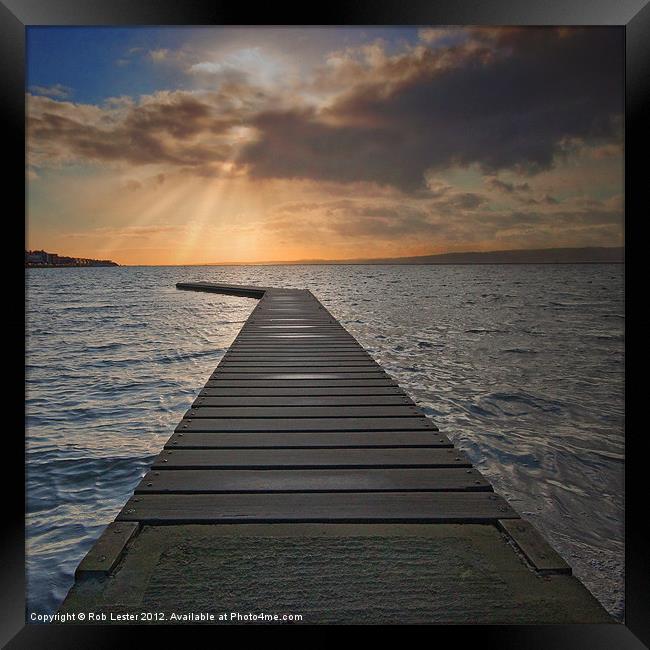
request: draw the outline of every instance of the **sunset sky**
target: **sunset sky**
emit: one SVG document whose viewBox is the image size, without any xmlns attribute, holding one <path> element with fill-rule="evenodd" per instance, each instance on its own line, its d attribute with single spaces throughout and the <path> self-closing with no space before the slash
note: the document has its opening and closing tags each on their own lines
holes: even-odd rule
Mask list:
<svg viewBox="0 0 650 650">
<path fill-rule="evenodd" d="M 73 256 L 113 259 L 122 264 L 185 264 L 401 256 L 457 251 L 574 246 L 622 246 L 623 242 L 623 31 L 618 28 L 198 28 L 29 28 L 27 56 L 28 209 L 27 246 Z"/>
</svg>

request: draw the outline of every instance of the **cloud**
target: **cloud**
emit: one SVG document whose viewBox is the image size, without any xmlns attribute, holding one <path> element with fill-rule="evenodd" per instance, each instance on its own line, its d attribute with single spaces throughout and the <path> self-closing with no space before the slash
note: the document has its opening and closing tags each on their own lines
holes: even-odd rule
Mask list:
<svg viewBox="0 0 650 650">
<path fill-rule="evenodd" d="M 555 205 L 559 204 L 559 200 L 547 192 L 540 194 L 536 191 L 536 196 L 531 195 L 534 191 L 529 182 L 518 183 L 505 181 L 495 177 L 489 177 L 487 180 L 487 185 L 501 194 L 511 198 L 523 204 L 531 206 L 534 205 Z"/>
<path fill-rule="evenodd" d="M 181 167 L 201 167 L 229 159 L 232 154 L 232 143 L 228 135 L 229 129 L 239 126 L 240 118 L 223 102 L 181 91 L 174 91 L 143 97 L 139 103 L 117 101 L 104 107 L 59 102 L 43 97 L 28 95 L 28 154 L 31 165 L 44 165 L 87 160 L 103 163 L 123 163 L 134 165 L 166 164 Z"/>
<path fill-rule="evenodd" d="M 149 57 L 152 61 L 157 63 L 162 62 L 166 60 L 170 57 L 171 51 L 165 48 L 160 48 L 158 49 L 152 50 L 148 52 Z"/>
<path fill-rule="evenodd" d="M 115 238 L 138 239 L 167 234 L 176 235 L 184 232 L 188 229 L 184 226 L 160 224 L 161 225 L 133 226 L 111 227 L 101 227 L 83 231 L 67 233 L 67 237 L 77 239 L 100 238 Z"/>
<path fill-rule="evenodd" d="M 364 239 L 374 241 L 394 242 L 407 240 L 418 243 L 447 238 L 457 232 L 460 224 L 477 214 L 477 209 L 487 201 L 484 196 L 475 193 L 459 191 L 450 187 L 436 198 L 403 199 L 404 197 L 377 199 L 368 194 L 353 198 L 346 198 L 323 201 L 300 201 L 285 203 L 274 209 L 263 227 L 273 231 L 283 231 L 286 236 L 297 239 L 304 236 L 305 231 L 311 229 L 315 232 L 315 239 L 324 238 L 328 240 L 347 239 L 352 242 Z"/>
<path fill-rule="evenodd" d="M 501 180 L 497 178 L 491 178 L 487 181 L 492 187 L 500 191 L 508 194 L 512 194 L 516 192 L 529 192 L 531 188 L 528 182 L 520 183 L 512 183 Z"/>
<path fill-rule="evenodd" d="M 247 86 L 262 91 L 277 94 L 285 87 L 292 84 L 294 79 L 292 67 L 288 62 L 274 54 L 259 47 L 247 47 L 233 50 L 211 59 L 196 62 L 189 66 L 188 72 L 211 87 L 218 87 L 223 84 L 233 85 L 237 87 Z"/>
<path fill-rule="evenodd" d="M 476 166 L 482 173 L 494 176 L 504 170 L 530 176 L 550 168 L 576 151 L 588 149 L 595 160 L 616 155 L 621 146 L 622 86 L 622 42 L 620 30 L 595 28 L 568 30 L 544 28 L 421 30 L 420 41 L 391 54 L 382 40 L 330 53 L 325 63 L 305 76 L 299 84 L 277 81 L 288 75 L 288 67 L 256 47 L 236 49 L 218 59 L 195 62 L 188 71 L 212 80 L 215 91 L 163 91 L 135 100 L 120 97 L 102 107 L 75 104 L 34 93 L 28 97 L 28 130 L 30 162 L 34 166 L 86 160 L 133 165 L 168 165 L 201 176 L 247 172 L 254 179 L 307 179 L 319 182 L 348 183 L 363 182 L 395 187 L 406 194 L 427 190 L 431 174 L 455 167 Z M 147 54 L 158 62 L 180 54 L 161 47 Z M 494 177 L 492 188 L 508 193 L 508 184 Z M 510 192 L 524 192 L 526 183 L 518 183 Z"/>
<path fill-rule="evenodd" d="M 125 187 L 130 191 L 137 191 L 137 190 L 142 188 L 142 184 L 141 182 L 134 179 L 127 179 L 125 182 Z"/>
<path fill-rule="evenodd" d="M 429 239 L 445 229 L 437 222 L 426 205 L 407 205 L 364 198 L 332 200 L 317 202 L 291 202 L 278 206 L 263 220 L 256 225 L 257 230 L 263 230 L 275 239 L 286 242 L 320 244 L 325 241 L 334 246 L 358 245 L 358 241 L 385 242 L 402 242 L 406 240 Z"/>
<path fill-rule="evenodd" d="M 434 205 L 439 209 L 443 209 L 447 210 L 451 209 L 458 210 L 473 210 L 486 203 L 485 197 L 473 192 L 460 192 L 451 196 L 435 202 Z"/>
<path fill-rule="evenodd" d="M 420 40 L 430 46 L 449 45 L 464 41 L 467 37 L 467 30 L 459 27 L 442 27 L 440 28 L 423 28 L 418 30 L 418 36 Z"/>
<path fill-rule="evenodd" d="M 30 86 L 29 91 L 35 95 L 50 97 L 60 99 L 68 98 L 72 93 L 72 89 L 61 84 L 56 84 L 49 86 L 40 86 L 38 85 Z"/>
<path fill-rule="evenodd" d="M 362 180 L 394 185 L 408 192 L 422 186 L 426 170 L 475 165 L 488 174 L 508 169 L 531 175 L 554 166 L 568 138 L 589 144 L 617 142 L 621 138 L 623 46 L 620 30 L 591 28 L 567 32 L 544 28 L 470 30 L 471 38 L 461 44 L 434 49 L 418 47 L 392 58 L 380 52 L 371 57 L 339 57 L 332 73 L 340 79 L 344 69 L 357 69 L 356 84 L 323 109 L 309 108 L 262 112 L 253 119 L 261 137 L 246 147 L 241 159 L 249 164 L 254 177 L 307 178 L 340 181 Z"/>
</svg>

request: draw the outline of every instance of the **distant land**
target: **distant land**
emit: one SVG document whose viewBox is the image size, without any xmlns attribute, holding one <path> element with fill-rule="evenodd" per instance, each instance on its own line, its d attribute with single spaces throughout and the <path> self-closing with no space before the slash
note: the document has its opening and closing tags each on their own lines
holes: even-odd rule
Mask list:
<svg viewBox="0 0 650 650">
<path fill-rule="evenodd" d="M 83 258 L 60 256 L 55 253 L 50 253 L 42 250 L 38 251 L 29 251 L 25 250 L 25 268 L 45 268 L 68 267 L 94 267 L 119 266 L 119 264 L 110 260 L 99 260 L 87 258 Z"/>
<path fill-rule="evenodd" d="M 320 259 L 289 261 L 272 261 L 249 263 L 209 263 L 205 265 L 222 265 L 226 266 L 249 265 L 315 265 L 322 264 L 335 265 L 358 264 L 427 264 L 432 265 L 455 264 L 553 264 L 570 263 L 574 264 L 587 263 L 624 263 L 624 247 L 583 247 L 581 248 L 559 248 L 507 250 L 483 252 L 460 252 L 420 256 L 377 258 L 359 258 L 342 260 Z"/>
</svg>

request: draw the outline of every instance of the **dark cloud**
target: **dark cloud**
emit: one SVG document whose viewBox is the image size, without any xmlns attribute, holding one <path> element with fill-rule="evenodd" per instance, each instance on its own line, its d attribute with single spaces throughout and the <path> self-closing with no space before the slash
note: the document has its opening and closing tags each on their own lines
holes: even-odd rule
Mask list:
<svg viewBox="0 0 650 650">
<path fill-rule="evenodd" d="M 118 114 L 97 108 L 82 107 L 41 97 L 30 97 L 28 104 L 30 110 L 27 125 L 30 149 L 42 159 L 73 158 L 105 162 L 124 162 L 135 165 L 168 164 L 179 166 L 201 167 L 226 159 L 232 155 L 232 146 L 214 139 L 240 123 L 236 116 L 216 111 L 209 101 L 199 99 L 185 93 L 176 93 L 171 97 L 164 95 L 142 104 L 130 106 Z"/>
<path fill-rule="evenodd" d="M 462 192 L 454 195 L 443 200 L 438 201 L 434 204 L 437 209 L 473 210 L 486 203 L 485 197 L 473 192 Z"/>
<path fill-rule="evenodd" d="M 623 104 L 623 42 L 621 29 L 599 28 L 564 30 L 546 28 L 473 30 L 469 44 L 409 55 L 384 64 L 389 83 L 364 83 L 363 78 L 325 111 L 303 110 L 266 111 L 253 120 L 261 135 L 258 141 L 246 147 L 242 159 L 255 177 L 307 178 L 336 181 L 373 181 L 411 191 L 422 185 L 425 171 L 477 164 L 487 173 L 513 169 L 530 175 L 553 166 L 554 159 L 566 150 L 566 141 L 592 143 L 618 141 Z"/>
<path fill-rule="evenodd" d="M 511 183 L 495 178 L 490 178 L 489 183 L 493 188 L 508 194 L 512 194 L 516 192 L 526 192 L 530 191 L 530 186 L 528 182 L 520 183 Z"/>
<path fill-rule="evenodd" d="M 411 165 L 395 159 L 395 154 L 403 148 L 402 135 L 397 130 L 369 128 L 360 125 L 348 126 L 333 126 L 320 122 L 313 109 L 263 113 L 253 121 L 262 134 L 261 140 L 245 148 L 240 160 L 251 165 L 251 174 L 255 177 L 306 178 L 339 182 L 370 181 L 399 185 L 413 185 Z"/>
</svg>

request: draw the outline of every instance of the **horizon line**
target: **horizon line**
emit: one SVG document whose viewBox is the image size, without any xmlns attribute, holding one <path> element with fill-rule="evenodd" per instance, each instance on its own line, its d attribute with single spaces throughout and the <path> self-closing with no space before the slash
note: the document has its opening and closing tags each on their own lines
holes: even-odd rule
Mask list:
<svg viewBox="0 0 650 650">
<path fill-rule="evenodd" d="M 626 246 L 605 246 L 559 247 L 520 249 L 500 249 L 485 251 L 471 250 L 440 253 L 431 253 L 419 255 L 408 255 L 393 257 L 345 258 L 338 259 L 326 258 L 305 258 L 293 260 L 276 260 L 215 262 L 140 264 L 121 264 L 121 266 L 140 266 L 144 267 L 153 266 L 285 266 L 306 264 L 319 265 L 370 265 L 380 263 L 387 265 L 424 265 L 451 264 L 447 262 L 425 261 L 424 258 L 448 258 L 452 256 L 524 253 L 534 253 L 568 251 L 610 251 L 619 250 L 624 252 Z M 590 261 L 582 260 L 580 261 L 562 261 L 534 262 L 519 261 L 511 262 L 456 262 L 456 264 L 516 264 L 539 263 L 549 264 L 576 263 L 621 263 L 625 261 L 601 260 Z M 409 262 L 398 260 L 414 260 Z M 418 262 L 418 258 L 423 260 Z"/>
<path fill-rule="evenodd" d="M 527 254 L 598 251 L 619 251 L 624 254 L 625 248 L 624 244 L 619 246 L 581 246 L 516 249 L 500 249 L 484 251 L 476 250 L 454 251 L 442 253 L 432 253 L 417 255 L 407 255 L 391 257 L 346 258 L 303 258 L 292 260 L 231 261 L 171 263 L 116 263 L 120 266 L 141 267 L 209 266 L 280 266 L 303 265 L 373 265 L 377 264 L 390 265 L 443 265 L 456 264 L 460 265 L 477 264 L 572 264 L 595 263 L 624 263 L 624 260 L 567 260 L 529 261 L 525 260 L 505 261 L 474 261 L 456 262 L 436 261 L 463 256 L 479 256 L 519 254 Z M 95 261 L 115 261 L 111 260 L 93 260 Z"/>
</svg>

